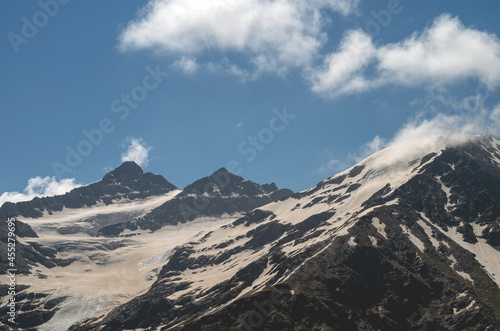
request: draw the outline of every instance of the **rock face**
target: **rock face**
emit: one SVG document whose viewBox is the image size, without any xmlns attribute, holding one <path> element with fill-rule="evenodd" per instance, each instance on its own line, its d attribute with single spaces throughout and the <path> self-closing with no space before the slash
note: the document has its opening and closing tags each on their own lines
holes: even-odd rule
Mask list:
<svg viewBox="0 0 500 331">
<path fill-rule="evenodd" d="M 65 195 L 39 199 L 17 204 L 6 204 L 0 211 L 5 218 L 16 217 L 16 232 L 17 304 L 19 312 L 17 327 L 21 329 L 38 328 L 45 330 L 65 330 L 74 323 L 100 312 L 105 305 L 116 304 L 127 296 L 115 286 L 124 286 L 133 294 L 141 291 L 153 282 L 175 245 L 156 241 L 164 239 L 149 230 L 159 230 L 166 225 L 185 224 L 207 218 L 202 228 L 218 228 L 217 224 L 224 224 L 236 217 L 255 208 L 292 195 L 290 190 L 279 190 L 275 184 L 260 185 L 234 175 L 223 169 L 197 181 L 180 191 L 161 176 L 146 173 L 134 162 L 126 162 L 106 175 L 99 182 L 73 190 Z M 0 274 L 7 274 L 7 226 L 0 227 Z M 0 330 L 16 329 L 5 321 L 8 307 L 0 307 Z M 201 231 L 194 225 L 184 236 L 186 240 Z M 105 286 L 109 293 L 101 293 L 94 287 L 101 283 L 110 284 Z M 81 296 L 89 292 L 87 283 L 99 294 L 95 296 Z M 8 286 L 0 284 L 3 296 L 7 294 Z M 124 229 L 133 229 L 128 234 L 121 235 Z M 168 247 L 157 255 L 158 247 Z M 140 268 L 137 277 L 134 268 Z M 172 236 L 173 243 L 180 240 Z M 137 261 L 137 255 L 143 257 Z M 127 277 L 133 279 L 124 282 Z"/>
<path fill-rule="evenodd" d="M 103 320 L 92 319 L 73 326 L 72 330 L 108 330 L 144 328 L 150 330 L 393 330 L 500 330 L 500 250 L 497 246 L 500 211 L 500 157 L 500 141 L 493 137 L 479 137 L 462 146 L 444 146 L 420 155 L 414 159 L 386 162 L 394 151 L 383 151 L 365 160 L 355 167 L 322 182 L 312 189 L 252 211 L 241 218 L 177 249 L 160 271 L 157 279 L 147 292 L 114 309 Z M 221 194 L 235 194 L 235 190 L 210 189 L 206 178 L 183 193 L 184 197 L 205 195 L 208 199 Z"/>
<path fill-rule="evenodd" d="M 63 266 L 67 265 L 72 261 L 65 259 L 56 258 L 57 250 L 38 244 L 30 244 L 32 243 L 23 244 L 16 238 L 15 247 L 15 267 L 18 273 L 29 273 L 31 266 L 37 263 L 49 268 L 57 266 Z M 0 229 L 0 275 L 7 274 L 7 269 L 14 269 L 9 267 L 8 252 L 8 231 L 7 222 L 4 221 Z M 16 221 L 15 226 L 16 230 L 15 233 L 18 238 L 23 238 L 23 240 L 30 240 L 30 238 L 36 238 L 37 235 L 30 226 L 20 221 Z"/>
<path fill-rule="evenodd" d="M 75 209 L 94 206 L 98 203 L 111 204 L 117 200 L 128 199 L 132 200 L 139 199 L 143 199 L 152 196 L 165 194 L 177 188 L 161 176 L 150 173 L 143 173 L 142 168 L 132 161 L 127 161 L 117 168 L 103 177 L 101 181 L 85 186 L 74 189 L 66 194 L 58 196 L 41 198 L 36 198 L 28 202 L 10 203 L 6 203 L 0 207 L 0 221 L 10 217 L 21 216 L 27 218 L 38 218 L 42 217 L 44 212 L 51 213 L 63 210 L 63 208 Z"/>
<path fill-rule="evenodd" d="M 31 201 L 15 203 L 6 203 L 0 207 L 0 222 L 4 223 L 7 219 L 15 217 L 32 218 L 40 218 L 46 213 L 50 214 L 63 210 L 63 208 L 76 209 L 93 206 L 99 203 L 110 204 L 123 199 L 133 200 L 142 199 L 152 196 L 163 195 L 177 188 L 161 176 L 150 173 L 144 173 L 140 166 L 133 162 L 126 162 L 105 176 L 101 181 L 82 187 L 76 188 L 66 194 L 52 197 L 36 198 Z M 57 251 L 41 244 L 24 244 L 18 241 L 16 245 L 16 266 L 19 273 L 29 274 L 31 266 L 39 264 L 49 268 L 68 265 L 72 260 L 56 258 Z M 5 274 L 8 268 L 7 257 L 7 226 L 0 226 L 0 274 Z M 16 236 L 20 238 L 34 238 L 38 236 L 29 225 L 21 221 L 16 221 Z"/>
<path fill-rule="evenodd" d="M 209 176 L 200 179 L 189 185 L 173 199 L 168 201 L 141 218 L 126 223 L 116 224 L 102 229 L 99 234 L 110 236 L 115 236 L 127 229 L 131 230 L 142 229 L 155 231 L 166 225 L 174 225 L 188 222 L 201 217 L 210 217 L 245 213 L 263 205 L 283 199 L 292 195 L 293 191 L 286 189 L 279 189 L 274 183 L 261 185 L 244 179 L 229 172 L 225 168 L 221 168 Z"/>
<path fill-rule="evenodd" d="M 427 150 L 406 151 L 400 155 L 401 149 L 389 148 L 369 157 L 352 168 L 319 183 L 311 189 L 294 194 L 287 190 L 279 190 L 274 184 L 258 185 L 221 169 L 197 181 L 141 216 L 101 228 L 98 240 L 107 239 L 106 251 L 94 249 L 88 257 L 105 270 L 111 270 L 108 283 L 129 287 L 135 286 L 137 279 L 123 285 L 123 278 L 141 271 L 147 263 L 157 263 L 146 287 L 112 309 L 88 314 L 69 323 L 71 330 L 393 330 L 500 330 L 500 249 L 499 245 L 500 209 L 500 139 L 493 137 L 473 137 L 463 144 L 437 144 Z M 132 251 L 141 249 L 137 237 L 149 235 L 158 240 L 157 245 L 164 245 L 180 236 L 189 224 L 203 224 L 203 228 L 193 228 L 196 234 L 177 244 L 172 244 L 167 252 L 133 263 L 122 262 L 127 273 L 117 273 L 106 257 L 111 250 L 118 251 L 117 257 L 125 257 L 123 248 Z M 22 315 L 30 326 L 52 325 L 66 305 L 43 295 L 31 301 Z M 247 212 L 216 227 L 209 227 L 216 219 Z M 116 238 L 136 234 L 130 242 Z M 46 251 L 47 260 L 54 261 L 50 251 Z M 120 182 L 114 174 L 108 180 Z M 27 288 L 20 295 L 30 295 Z M 169 227 L 173 232 L 162 232 Z"/>
</svg>

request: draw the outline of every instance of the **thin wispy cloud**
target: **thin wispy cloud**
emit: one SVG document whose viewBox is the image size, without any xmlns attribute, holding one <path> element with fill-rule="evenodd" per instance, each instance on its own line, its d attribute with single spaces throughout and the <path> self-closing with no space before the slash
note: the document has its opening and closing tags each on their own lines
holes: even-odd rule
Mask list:
<svg viewBox="0 0 500 331">
<path fill-rule="evenodd" d="M 234 128 L 241 128 L 243 127 L 245 122 L 246 122 L 246 119 L 242 120 L 236 124 L 235 123 Z"/>
<path fill-rule="evenodd" d="M 75 178 L 58 180 L 54 177 L 39 177 L 30 178 L 27 185 L 23 192 L 6 192 L 0 195 L 0 206 L 7 202 L 12 202 L 12 203 L 25 201 L 29 201 L 36 197 L 44 197 L 62 195 L 81 185 L 76 183 Z"/>
<path fill-rule="evenodd" d="M 330 174 L 330 175 L 341 168 L 342 166 L 340 160 L 334 159 L 332 159 L 322 164 L 321 165 L 317 170 L 317 172 L 321 174 L 321 175 Z"/>
<path fill-rule="evenodd" d="M 500 136 L 500 103 L 490 108 L 486 104 L 488 93 L 483 91 L 472 95 L 460 98 L 437 93 L 429 96 L 425 100 L 411 101 L 412 104 L 421 103 L 425 105 L 416 114 L 400 127 L 398 131 L 391 137 L 385 137 L 381 134 L 359 147 L 357 151 L 349 154 L 344 158 L 336 158 L 320 166 L 317 171 L 321 173 L 330 174 L 342 171 L 384 149 L 391 150 L 384 152 L 384 158 L 377 161 L 379 166 L 394 164 L 398 162 L 408 162 L 425 155 L 434 150 L 439 150 L 445 147 L 457 146 L 470 140 L 470 136 L 481 135 L 487 135 Z M 448 113 L 439 112 L 440 109 L 450 109 Z"/>
<path fill-rule="evenodd" d="M 422 156 L 430 150 L 438 150 L 445 147 L 457 146 L 469 140 L 472 135 L 489 135 L 500 136 L 500 104 L 490 108 L 484 104 L 485 96 L 479 95 L 466 97 L 460 101 L 443 99 L 434 101 L 441 105 L 437 108 L 449 108 L 454 107 L 455 111 L 451 113 L 439 113 L 431 115 L 425 112 L 420 113 L 403 125 L 391 139 L 385 139 L 378 136 L 360 148 L 359 153 L 350 155 L 351 159 L 358 161 L 382 149 L 389 148 L 393 150 L 393 159 L 387 158 L 383 161 L 389 164 L 397 159 L 406 161 Z"/>
<path fill-rule="evenodd" d="M 149 153 L 152 147 L 147 145 L 147 143 L 141 138 L 132 138 L 128 137 L 125 141 L 122 146 L 127 149 L 122 155 L 121 161 L 124 162 L 129 161 L 133 161 L 142 167 L 146 167 L 149 163 L 150 159 Z"/>
<path fill-rule="evenodd" d="M 197 72 L 200 66 L 197 62 L 196 58 L 182 57 L 182 58 L 178 60 L 173 63 L 173 66 L 176 67 L 189 74 L 193 74 Z"/>
</svg>

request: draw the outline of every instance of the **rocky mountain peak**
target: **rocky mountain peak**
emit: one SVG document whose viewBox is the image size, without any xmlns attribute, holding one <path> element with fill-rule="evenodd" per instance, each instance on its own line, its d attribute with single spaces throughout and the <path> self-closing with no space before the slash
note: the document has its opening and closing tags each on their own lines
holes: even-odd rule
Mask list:
<svg viewBox="0 0 500 331">
<path fill-rule="evenodd" d="M 143 175 L 143 170 L 139 165 L 132 161 L 126 161 L 118 167 L 104 176 L 102 181 L 106 183 L 113 182 L 117 182 L 122 183 L 132 181 L 137 179 Z"/>
<path fill-rule="evenodd" d="M 500 323 L 500 222 L 500 180 L 493 175 L 500 169 L 500 139 L 487 137 L 474 138 L 460 143 L 433 143 L 420 148 L 393 146 L 369 157 L 351 168 L 320 183 L 311 189 L 253 209 L 237 220 L 206 232 L 175 250 L 148 291 L 115 309 L 100 322 L 86 324 L 80 329 L 88 330 L 111 326 L 132 329 L 140 327 L 195 330 L 261 329 L 266 330 L 297 329 L 366 330 L 497 330 Z M 213 190 L 209 176 L 195 183 L 199 190 L 165 204 L 139 222 L 139 227 L 170 225 L 204 216 L 215 215 L 249 206 L 249 192 L 274 192 L 277 188 L 275 184 L 260 185 L 247 181 L 228 183 Z M 221 169 L 217 177 L 226 178 L 226 172 Z M 261 312 L 259 323 L 255 323 L 256 312 Z M 176 210 L 182 211 L 173 217 Z"/>
<path fill-rule="evenodd" d="M 117 236 L 126 229 L 133 230 L 138 228 L 152 230 L 157 230 L 166 225 L 174 225 L 191 221 L 201 217 L 218 217 L 222 215 L 235 215 L 248 212 L 255 208 L 292 196 L 294 192 L 288 189 L 279 189 L 274 183 L 261 185 L 245 179 L 230 172 L 222 167 L 208 176 L 202 178 L 185 187 L 176 197 L 166 202 L 141 218 L 127 223 L 117 224 L 101 229 L 101 234 L 108 236 Z"/>
<path fill-rule="evenodd" d="M 147 197 L 162 195 L 178 188 L 167 181 L 163 176 L 150 173 L 144 173 L 141 167 L 132 161 L 128 161 L 104 176 L 102 180 L 89 185 L 76 188 L 65 194 L 51 197 L 36 198 L 30 201 L 14 203 L 5 203 L 0 209 L 0 218 L 20 216 L 32 218 L 37 218 L 42 217 L 44 212 L 53 213 L 51 212 L 60 211 L 66 208 L 74 209 L 93 206 L 99 203 L 110 204 L 117 200 L 127 199 L 131 200 L 149 198 Z"/>
<path fill-rule="evenodd" d="M 277 186 L 274 182 L 270 184 L 263 184 L 262 187 L 266 193 L 271 193 L 278 190 L 278 188 Z"/>
<path fill-rule="evenodd" d="M 118 303 L 111 311 L 94 313 L 95 317 L 79 320 L 70 330 L 161 329 L 176 330 L 283 329 L 388 330 L 497 330 L 500 324 L 500 179 L 494 176 L 500 168 L 500 139 L 493 137 L 474 137 L 460 143 L 438 143 L 411 150 L 408 146 L 394 146 L 380 151 L 341 173 L 319 183 L 314 188 L 295 194 L 277 187 L 274 183 L 261 185 L 232 174 L 223 168 L 187 186 L 183 193 L 174 192 L 136 217 L 121 217 L 115 212 L 106 216 L 96 207 L 92 221 L 109 221 L 91 244 L 86 236 L 77 251 L 86 262 L 100 265 L 99 270 L 113 266 L 109 273 L 101 277 L 104 283 L 112 283 L 113 294 L 103 294 L 104 299 L 140 284 L 127 303 Z M 29 320 L 30 316 L 53 313 L 73 302 L 51 306 L 36 292 L 37 301 L 30 300 L 19 320 Z M 39 256 L 26 258 L 44 265 L 64 265 L 67 261 L 57 261 L 51 251 L 39 245 L 47 234 L 42 232 L 23 252 L 40 251 L 51 258 L 44 262 Z M 146 172 L 124 185 L 106 185 L 104 189 L 138 189 L 138 183 L 157 183 L 161 178 Z M 61 276 L 58 270 L 47 270 L 48 278 Z M 133 269 L 139 276 L 123 282 Z M 138 265 L 136 258 L 138 252 L 145 257 Z M 89 245 L 93 245 L 96 252 L 88 253 Z M 116 291 L 114 283 L 124 285 Z M 127 259 L 127 254 L 133 254 L 134 260 Z M 89 266 L 82 266 L 92 276 Z M 184 231 L 193 232 L 182 238 Z M 36 226 L 38 220 L 28 220 Z M 68 249 L 75 249 L 73 241 Z"/>
<path fill-rule="evenodd" d="M 210 175 L 202 178 L 185 187 L 182 194 L 188 195 L 191 194 L 213 194 L 217 192 L 224 195 L 235 190 L 238 185 L 244 182 L 243 178 L 232 173 L 223 167 L 214 172 Z"/>
</svg>

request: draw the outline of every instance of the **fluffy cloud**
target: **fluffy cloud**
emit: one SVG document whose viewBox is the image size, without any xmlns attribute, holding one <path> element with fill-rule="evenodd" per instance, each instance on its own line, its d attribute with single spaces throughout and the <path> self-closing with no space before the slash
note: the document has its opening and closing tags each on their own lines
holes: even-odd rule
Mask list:
<svg viewBox="0 0 500 331">
<path fill-rule="evenodd" d="M 320 94 L 340 94 L 356 92 L 361 92 L 368 89 L 373 84 L 363 77 L 363 69 L 367 67 L 373 59 L 376 54 L 376 50 L 370 37 L 360 30 L 348 31 L 345 35 L 339 47 L 339 52 L 330 54 L 326 57 L 324 66 L 320 69 L 313 73 L 313 91 Z"/>
<path fill-rule="evenodd" d="M 149 152 L 153 147 L 148 146 L 146 142 L 141 138 L 127 138 L 125 144 L 124 142 L 123 147 L 127 147 L 127 150 L 122 155 L 121 161 L 124 162 L 129 161 L 133 161 L 142 167 L 146 167 L 149 162 Z"/>
<path fill-rule="evenodd" d="M 346 33 L 338 51 L 327 56 L 324 66 L 313 71 L 310 76 L 313 86 L 313 91 L 328 96 L 334 96 L 365 91 L 390 84 L 394 84 L 412 87 L 419 86 L 427 86 L 438 87 L 446 86 L 470 79 L 475 79 L 486 86 L 491 90 L 497 88 L 500 82 L 500 41 L 495 35 L 465 27 L 458 18 L 445 14 L 434 20 L 433 24 L 421 33 L 415 33 L 410 37 L 400 42 L 379 47 L 374 46 L 370 37 L 362 31 L 350 31 Z"/>
<path fill-rule="evenodd" d="M 215 0 L 208 1 L 190 0 L 151 0 L 141 11 L 137 19 L 129 23 L 120 36 L 120 47 L 121 51 L 148 49 L 182 57 L 199 55 L 207 51 L 243 53 L 255 73 L 270 72 L 285 73 L 289 68 L 309 66 L 326 39 L 323 29 L 328 20 L 324 15 L 324 10 L 335 11 L 344 15 L 351 13 L 357 6 L 359 0 Z"/>
<path fill-rule="evenodd" d="M 0 206 L 7 202 L 14 202 L 29 201 L 36 197 L 42 197 L 60 195 L 64 194 L 81 185 L 75 183 L 75 179 L 63 179 L 59 181 L 54 177 L 36 177 L 29 179 L 27 186 L 22 193 L 20 192 L 6 192 L 0 195 Z"/>
</svg>

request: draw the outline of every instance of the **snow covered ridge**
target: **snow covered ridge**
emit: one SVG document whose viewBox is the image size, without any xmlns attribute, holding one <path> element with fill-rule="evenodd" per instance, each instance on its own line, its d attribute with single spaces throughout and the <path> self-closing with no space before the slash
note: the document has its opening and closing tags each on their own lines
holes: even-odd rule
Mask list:
<svg viewBox="0 0 500 331">
<path fill-rule="evenodd" d="M 142 168 L 133 162 L 127 161 L 111 172 L 107 174 L 99 181 L 86 186 L 78 187 L 65 194 L 51 197 L 37 198 L 27 202 L 11 203 L 5 203 L 0 208 L 0 220 L 9 217 L 40 218 L 46 213 L 58 212 L 64 209 L 77 209 L 99 205 L 103 204 L 108 205 L 125 200 L 140 200 L 155 196 L 163 195 L 178 189 L 161 176 L 143 172 Z"/>
<path fill-rule="evenodd" d="M 225 169 L 217 171 L 232 179 L 220 187 L 200 187 L 203 192 L 196 192 L 199 180 L 191 185 L 194 196 L 184 194 L 170 185 L 163 177 L 144 173 L 139 167 L 131 162 L 127 162 L 108 174 L 101 181 L 66 195 L 8 206 L 18 215 L 18 224 L 27 227 L 29 235 L 19 239 L 24 251 L 37 252 L 35 256 L 29 255 L 18 279 L 20 283 L 29 286 L 26 297 L 20 304 L 24 306 L 28 303 L 34 307 L 30 313 L 39 321 L 47 321 L 41 325 L 41 329 L 48 330 L 59 329 L 64 330 L 80 320 L 104 313 L 143 292 L 155 281 L 162 265 L 168 261 L 175 248 L 198 236 L 236 219 L 245 211 L 294 193 L 288 190 L 280 190 L 273 184 L 260 185 L 230 174 Z M 185 219 L 180 218 L 173 224 L 164 224 L 151 230 L 139 223 L 143 218 L 166 204 L 168 213 L 174 215 L 179 212 L 179 204 L 192 202 L 189 199 L 205 198 L 210 188 L 217 192 L 209 195 L 210 205 L 201 211 L 187 224 Z M 24 314 L 26 326 L 34 326 L 28 317 Z M 119 228 L 116 234 L 105 229 Z M 213 214 L 218 217 L 204 216 Z"/>
<path fill-rule="evenodd" d="M 499 250 L 486 242 L 495 238 L 480 238 L 488 226 L 491 234 L 498 221 L 489 217 L 496 214 L 499 203 L 494 187 L 488 187 L 488 181 L 500 181 L 475 163 L 467 145 L 433 150 L 417 159 L 403 158 L 392 164 L 387 163 L 386 154 L 394 151 L 381 151 L 352 168 L 288 199 L 266 205 L 177 249 L 159 272 L 158 279 L 147 292 L 111 312 L 103 322 L 85 324 L 84 329 L 115 323 L 124 328 L 159 326 L 167 328 L 195 328 L 214 323 L 221 329 L 245 325 L 251 306 L 245 307 L 244 302 L 250 302 L 271 288 L 294 294 L 276 313 L 294 320 L 293 306 L 298 304 L 300 295 L 309 297 L 309 304 L 314 305 L 313 289 L 306 289 L 311 277 L 322 278 L 329 273 L 328 264 L 342 269 L 347 262 L 346 278 L 353 269 L 362 274 L 367 265 L 386 270 L 377 275 L 370 271 L 370 278 L 391 276 L 396 285 L 402 277 L 410 277 L 414 286 L 426 296 L 425 300 L 415 297 L 439 323 L 445 323 L 442 316 L 432 312 L 438 305 L 461 317 L 479 314 L 486 316 L 486 323 L 498 323 L 490 312 L 500 310 L 494 299 L 500 294 L 498 278 L 492 275 L 498 273 Z M 499 140 L 489 140 L 496 143 L 485 149 L 484 141 L 475 142 L 477 155 L 488 149 L 493 163 Z M 392 315 L 404 329 L 416 310 L 410 310 L 407 315 Z M 470 237 L 464 222 L 474 228 L 477 243 L 466 244 Z M 154 319 L 140 312 L 146 306 L 159 312 Z M 480 197 L 487 202 L 480 206 L 475 190 L 484 188 L 489 193 Z M 476 290 L 485 295 L 481 300 L 462 295 Z M 393 308 L 382 299 L 377 307 L 388 313 Z M 405 260 L 386 253 L 396 249 L 404 252 Z M 355 293 L 355 288 L 345 283 L 336 290 L 346 288 Z M 390 292 L 404 297 L 404 292 L 393 287 Z M 458 329 L 467 326 L 457 319 L 453 322 Z M 388 287 L 387 280 L 382 280 L 378 286 Z M 442 291 L 432 290 L 438 282 Z M 469 212 L 464 212 L 464 206 L 473 206 Z M 367 253 L 370 260 L 360 264 Z M 483 223 L 479 231 L 475 224 Z M 381 265 L 373 264 L 378 258 Z M 399 266 L 397 270 L 391 269 L 393 265 Z M 475 307 L 468 307 L 473 300 Z"/>
<path fill-rule="evenodd" d="M 102 205 L 76 210 L 65 209 L 38 219 L 25 219 L 38 232 L 39 238 L 22 239 L 26 246 L 31 242 L 55 249 L 58 259 L 74 261 L 70 265 L 49 267 L 39 264 L 32 268 L 33 273 L 22 277 L 22 282 L 31 286 L 23 292 L 37 294 L 20 302 L 34 306 L 23 313 L 39 316 L 46 321 L 36 327 L 44 329 L 66 329 L 73 325 L 74 330 L 117 329 L 221 329 L 263 327 L 267 329 L 329 327 L 334 329 L 385 328 L 408 329 L 419 323 L 449 329 L 483 329 L 500 325 L 500 274 L 499 221 L 500 211 L 499 140 L 492 137 L 477 137 L 469 142 L 414 151 L 396 159 L 394 149 L 380 151 L 351 168 L 320 183 L 314 187 L 280 201 L 271 201 L 246 213 L 219 212 L 243 201 L 248 194 L 240 194 L 247 181 L 236 181 L 234 187 L 206 192 L 196 184 L 187 192 L 172 191 L 167 195 L 109 205 Z M 205 196 L 210 202 L 208 209 L 222 216 L 194 215 L 193 220 L 162 223 L 167 214 L 171 219 L 179 205 L 173 202 L 193 198 L 192 194 Z M 139 227 L 105 237 L 78 230 L 61 235 L 58 229 L 77 228 L 88 229 L 89 225 L 121 224 L 128 219 L 156 220 L 160 228 L 155 230 Z M 87 309 L 87 302 L 98 302 L 99 310 Z M 253 186 L 258 199 L 267 197 L 257 186 Z M 267 302 L 274 296 L 283 298 L 270 306 Z M 255 307 L 268 307 L 266 315 Z"/>
</svg>

